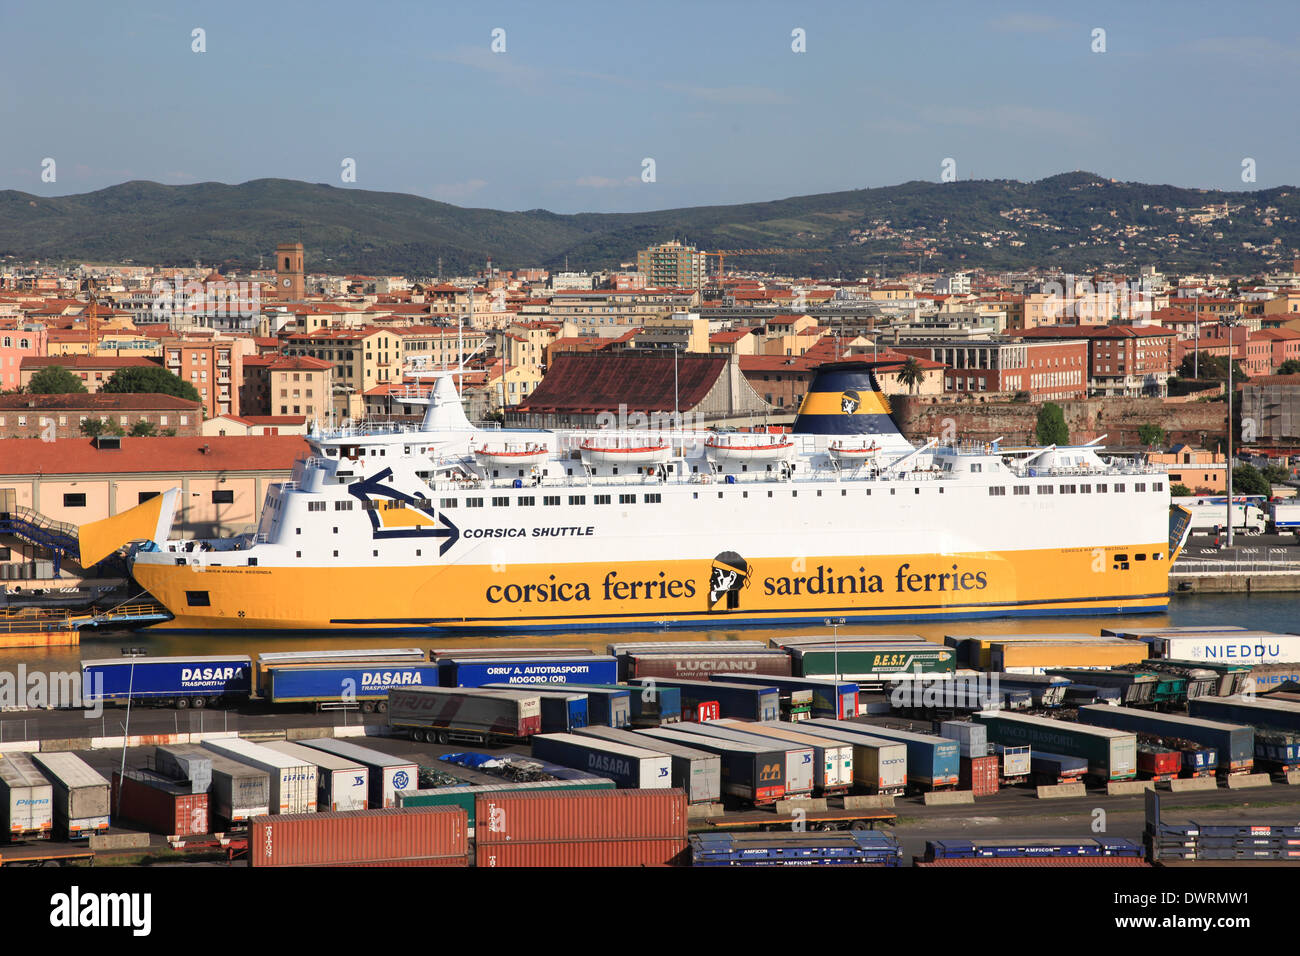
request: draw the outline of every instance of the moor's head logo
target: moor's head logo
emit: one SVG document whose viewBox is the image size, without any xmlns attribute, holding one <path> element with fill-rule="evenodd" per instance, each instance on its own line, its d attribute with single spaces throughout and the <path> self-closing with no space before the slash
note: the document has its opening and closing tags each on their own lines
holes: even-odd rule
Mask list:
<svg viewBox="0 0 1300 956">
<path fill-rule="evenodd" d="M 713 561 L 710 575 L 709 596 L 709 609 L 713 611 L 722 599 L 726 598 L 726 611 L 738 608 L 740 591 L 747 587 L 750 581 L 751 570 L 747 561 L 734 551 L 727 551 L 719 554 Z"/>
<path fill-rule="evenodd" d="M 841 404 L 842 412 L 847 415 L 853 415 L 861 405 L 861 399 L 859 393 L 854 390 L 845 390 L 841 396 Z"/>
</svg>

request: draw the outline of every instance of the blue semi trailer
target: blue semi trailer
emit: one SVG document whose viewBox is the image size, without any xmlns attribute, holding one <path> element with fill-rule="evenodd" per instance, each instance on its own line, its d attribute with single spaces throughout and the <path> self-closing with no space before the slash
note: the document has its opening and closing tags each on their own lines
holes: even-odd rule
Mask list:
<svg viewBox="0 0 1300 956">
<path fill-rule="evenodd" d="M 443 687 L 477 687 L 489 684 L 503 684 L 527 686 L 543 684 L 565 684 L 578 683 L 608 685 L 617 683 L 617 661 L 614 657 L 577 655 L 571 658 L 555 657 L 529 658 L 525 655 L 518 659 L 496 658 L 441 658 L 437 663 Z"/>
<path fill-rule="evenodd" d="M 310 704 L 322 709 L 356 705 L 365 713 L 387 711 L 387 694 L 392 687 L 422 686 L 438 686 L 438 669 L 436 665 L 424 663 L 383 663 L 275 664 L 262 666 L 259 692 L 263 699 L 272 704 Z"/>
<path fill-rule="evenodd" d="M 121 658 L 81 661 L 83 702 L 89 707 L 97 701 L 125 703 L 128 699 L 157 706 L 173 706 L 179 709 L 191 707 L 200 708 L 216 703 L 234 703 L 248 700 L 252 692 L 252 661 L 247 655 Z"/>
</svg>

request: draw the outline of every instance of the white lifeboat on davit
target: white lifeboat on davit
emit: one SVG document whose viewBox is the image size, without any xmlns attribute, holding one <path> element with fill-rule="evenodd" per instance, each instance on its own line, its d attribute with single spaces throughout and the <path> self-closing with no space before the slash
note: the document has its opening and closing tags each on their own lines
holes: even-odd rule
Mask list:
<svg viewBox="0 0 1300 956">
<path fill-rule="evenodd" d="M 671 458 L 671 447 L 668 442 L 653 439 L 631 438 L 602 438 L 588 438 L 580 444 L 580 451 L 583 459 L 586 463 L 641 465 L 663 462 Z"/>
<path fill-rule="evenodd" d="M 704 443 L 708 456 L 716 460 L 737 461 L 768 461 L 791 458 L 795 444 L 788 436 L 756 433 L 726 433 L 711 435 Z"/>
<path fill-rule="evenodd" d="M 481 465 L 533 465 L 550 457 L 550 452 L 546 446 L 536 443 L 527 443 L 510 443 L 494 446 L 486 444 L 471 449 L 476 461 Z"/>
<path fill-rule="evenodd" d="M 845 462 L 858 462 L 875 460 L 881 449 L 875 441 L 870 439 L 843 439 L 830 442 L 827 447 L 828 454 L 834 459 Z"/>
</svg>

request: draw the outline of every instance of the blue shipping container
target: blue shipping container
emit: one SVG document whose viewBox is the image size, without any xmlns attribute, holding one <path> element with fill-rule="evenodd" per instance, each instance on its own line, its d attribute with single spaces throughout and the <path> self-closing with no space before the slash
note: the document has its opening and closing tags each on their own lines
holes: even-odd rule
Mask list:
<svg viewBox="0 0 1300 956">
<path fill-rule="evenodd" d="M 499 659 L 470 659 L 444 658 L 438 662 L 442 685 L 448 687 L 477 687 L 492 683 L 517 685 L 560 684 L 581 683 L 611 685 L 617 683 L 617 660 L 612 657 L 577 657 L 573 658 Z"/>
<path fill-rule="evenodd" d="M 577 689 L 570 691 L 544 691 L 532 686 L 524 688 L 519 685 L 503 684 L 488 684 L 483 686 L 489 689 L 499 689 L 518 690 L 534 693 L 539 697 L 542 722 L 542 732 L 547 733 L 564 732 L 588 726 L 588 699 L 585 691 Z"/>
<path fill-rule="evenodd" d="M 786 696 L 792 691 L 811 690 L 813 695 L 812 704 L 812 716 L 836 719 L 848 719 L 858 716 L 858 706 L 860 691 L 858 683 L 825 679 L 760 675 L 746 675 L 727 673 L 712 674 L 710 680 L 737 683 L 775 686 Z"/>
<path fill-rule="evenodd" d="M 339 701 L 346 698 L 367 699 L 386 697 L 391 686 L 438 686 L 438 668 L 431 664 L 406 665 L 402 664 L 353 665 L 322 664 L 318 665 L 274 665 L 262 667 L 262 696 L 275 703 L 318 701 Z"/>
<path fill-rule="evenodd" d="M 780 716 L 780 692 L 774 684 L 765 681 L 762 685 L 751 685 L 718 681 L 703 681 L 661 678 L 635 678 L 628 683 L 634 689 L 650 686 L 657 688 L 674 687 L 680 689 L 682 704 L 691 711 L 703 702 L 718 702 L 721 717 L 751 720 L 778 720 Z"/>
<path fill-rule="evenodd" d="M 960 745 L 955 741 L 931 735 L 899 730 L 851 721 L 815 718 L 808 723 L 843 730 L 852 731 L 902 743 L 907 747 L 908 781 L 930 787 L 955 786 L 959 783 L 960 763 Z"/>
<path fill-rule="evenodd" d="M 681 690 L 674 687 L 656 687 L 653 695 L 644 692 L 631 694 L 629 698 L 631 721 L 634 726 L 653 726 L 680 721 L 682 715 L 681 708 Z"/>
<path fill-rule="evenodd" d="M 88 703 L 97 699 L 114 700 L 186 697 L 217 697 L 248 698 L 251 693 L 252 662 L 249 656 L 216 656 L 151 658 L 147 657 L 81 661 L 83 699 Z"/>
<path fill-rule="evenodd" d="M 587 718 L 589 726 L 627 727 L 630 723 L 630 705 L 631 689 L 620 686 L 559 683 L 551 684 L 530 685 L 529 690 L 548 691 L 557 691 L 586 694 L 587 698 Z"/>
</svg>

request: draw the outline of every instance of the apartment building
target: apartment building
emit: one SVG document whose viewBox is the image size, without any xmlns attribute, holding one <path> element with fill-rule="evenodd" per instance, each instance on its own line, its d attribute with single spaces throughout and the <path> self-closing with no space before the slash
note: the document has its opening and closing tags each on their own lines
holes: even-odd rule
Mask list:
<svg viewBox="0 0 1300 956">
<path fill-rule="evenodd" d="M 647 287 L 654 288 L 700 289 L 704 286 L 707 275 L 707 259 L 704 253 L 675 240 L 638 251 L 637 271 L 646 277 Z"/>
</svg>

